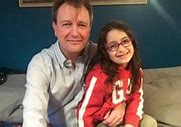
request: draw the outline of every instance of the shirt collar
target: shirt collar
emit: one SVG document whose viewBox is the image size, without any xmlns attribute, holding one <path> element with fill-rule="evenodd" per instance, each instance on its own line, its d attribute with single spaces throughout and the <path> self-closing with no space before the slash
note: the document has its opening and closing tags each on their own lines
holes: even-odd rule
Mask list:
<svg viewBox="0 0 181 127">
<path fill-rule="evenodd" d="M 54 52 L 58 61 L 62 68 L 64 65 L 63 66 L 64 62 L 64 61 L 68 60 L 66 58 L 60 49 L 59 45 L 59 41 L 57 40 L 53 48 L 54 48 Z M 88 56 L 90 48 L 90 43 L 88 42 L 81 56 L 80 56 L 78 61 L 84 61 Z"/>
</svg>

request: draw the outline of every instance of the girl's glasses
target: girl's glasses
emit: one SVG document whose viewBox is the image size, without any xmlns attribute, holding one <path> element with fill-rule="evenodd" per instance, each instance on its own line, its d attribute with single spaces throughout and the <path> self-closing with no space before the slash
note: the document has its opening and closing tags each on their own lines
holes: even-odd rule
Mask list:
<svg viewBox="0 0 181 127">
<path fill-rule="evenodd" d="M 112 52 L 118 50 L 119 46 L 122 45 L 123 47 L 127 47 L 130 46 L 131 42 L 132 44 L 132 40 L 129 38 L 125 38 L 120 41 L 122 42 L 113 41 L 107 44 L 106 47 L 107 50 Z"/>
</svg>

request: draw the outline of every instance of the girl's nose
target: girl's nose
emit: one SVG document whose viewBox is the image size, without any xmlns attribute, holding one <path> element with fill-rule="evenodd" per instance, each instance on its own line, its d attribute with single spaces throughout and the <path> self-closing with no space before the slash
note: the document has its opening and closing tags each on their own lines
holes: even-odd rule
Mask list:
<svg viewBox="0 0 181 127">
<path fill-rule="evenodd" d="M 118 47 L 119 48 L 116 50 L 121 51 L 125 50 L 125 47 L 123 45 L 119 44 Z"/>
</svg>

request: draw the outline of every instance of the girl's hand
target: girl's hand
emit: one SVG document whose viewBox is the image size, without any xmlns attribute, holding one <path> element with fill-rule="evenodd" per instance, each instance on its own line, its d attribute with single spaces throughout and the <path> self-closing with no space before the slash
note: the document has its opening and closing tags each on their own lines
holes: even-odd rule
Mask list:
<svg viewBox="0 0 181 127">
<path fill-rule="evenodd" d="M 122 104 L 118 105 L 114 110 L 113 108 L 112 112 L 108 112 L 104 118 L 105 119 L 102 123 L 109 126 L 110 127 L 115 127 L 120 124 L 122 124 L 120 123 L 124 120 L 123 119 L 125 112 L 125 104 Z"/>
</svg>

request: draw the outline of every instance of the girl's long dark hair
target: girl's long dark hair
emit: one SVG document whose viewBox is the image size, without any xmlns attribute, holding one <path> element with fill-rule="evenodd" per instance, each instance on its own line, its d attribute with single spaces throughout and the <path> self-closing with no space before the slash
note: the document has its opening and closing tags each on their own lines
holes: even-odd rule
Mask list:
<svg viewBox="0 0 181 127">
<path fill-rule="evenodd" d="M 117 21 L 111 21 L 104 26 L 99 33 L 98 40 L 98 49 L 96 54 L 94 58 L 91 62 L 88 71 L 91 69 L 92 69 L 95 64 L 99 64 L 104 71 L 108 76 L 107 81 L 109 84 L 112 84 L 115 78 L 118 74 L 118 71 L 119 65 L 111 61 L 108 54 L 106 49 L 107 37 L 108 32 L 114 29 L 116 29 L 125 32 L 132 41 L 132 43 L 134 48 L 134 52 L 133 56 L 128 64 L 127 68 L 126 69 L 131 71 L 132 77 L 131 82 L 132 80 L 132 92 L 139 89 L 141 86 L 140 87 L 141 77 L 140 69 L 141 67 L 141 63 L 138 51 L 138 48 L 136 40 L 132 32 L 124 23 Z"/>
</svg>

